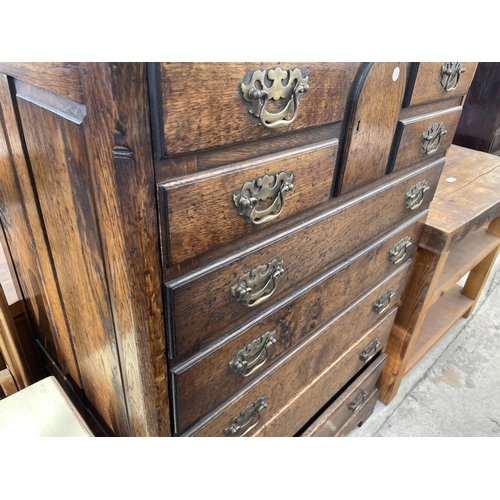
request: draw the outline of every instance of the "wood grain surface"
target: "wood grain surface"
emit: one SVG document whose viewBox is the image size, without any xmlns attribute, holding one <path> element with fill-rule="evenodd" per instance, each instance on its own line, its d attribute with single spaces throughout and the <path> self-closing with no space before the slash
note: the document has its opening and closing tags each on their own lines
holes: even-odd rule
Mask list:
<svg viewBox="0 0 500 500">
<path fill-rule="evenodd" d="M 466 72 L 460 75 L 458 86 L 455 90 L 446 92 L 441 85 L 441 74 L 442 62 L 421 62 L 412 64 L 412 73 L 405 98 L 405 106 L 410 105 L 412 106 L 428 102 L 451 98 L 460 95 L 465 95 L 467 92 L 475 74 L 477 63 L 473 62 L 463 62 Z"/>
<path fill-rule="evenodd" d="M 114 432 L 120 435 L 129 435 L 129 430 L 126 406 L 121 379 L 119 358 L 114 333 L 112 313 L 105 285 L 105 272 L 101 244 L 99 237 L 89 166 L 86 156 L 84 134 L 80 126 L 30 102 L 19 99 L 18 104 L 32 173 L 52 259 L 64 307 L 65 316 L 69 326 L 85 393 Z"/>
<path fill-rule="evenodd" d="M 267 407 L 262 411 L 259 425 L 250 435 L 281 436 L 292 436 L 340 389 L 365 365 L 360 359 L 360 355 L 366 346 L 378 336 L 381 344 L 378 350 L 384 347 L 396 310 L 392 309 L 368 332 L 355 328 L 357 308 L 351 308 L 330 322 L 311 336 L 288 356 L 274 365 L 274 369 L 265 376 L 258 379 L 246 390 L 235 396 L 216 417 L 194 429 L 192 433 L 197 436 L 224 436 L 224 430 L 230 423 L 232 418 L 261 396 L 266 396 Z M 288 410 L 298 398 L 300 402 L 293 413 Z M 315 387 L 306 397 L 302 396 L 311 386 Z"/>
<path fill-rule="evenodd" d="M 301 433 L 301 437 L 335 437 L 339 435 L 350 418 L 355 416 L 363 407 L 357 405 L 354 411 L 348 407 L 363 393 L 370 395 L 373 391 L 378 377 L 387 358 L 386 354 L 382 353 L 351 383 L 319 417 L 317 417 L 305 431 Z M 362 405 L 369 399 L 368 395 L 363 401 Z"/>
<path fill-rule="evenodd" d="M 452 144 L 449 150 L 441 182 L 433 202 L 420 245 L 425 248 L 438 253 L 446 252 L 473 231 L 492 220 L 500 215 L 500 158 L 483 152 L 466 149 Z M 453 183 L 446 179 L 456 179 Z"/>
<path fill-rule="evenodd" d="M 294 289 L 303 281 L 321 273 L 341 260 L 346 255 L 373 241 L 379 236 L 413 214 L 405 205 L 405 194 L 419 180 L 426 179 L 430 187 L 419 210 L 424 210 L 432 196 L 442 168 L 442 161 L 431 167 L 396 180 L 324 213 L 268 241 L 262 242 L 260 248 L 250 249 L 244 253 L 230 254 L 220 264 L 201 269 L 166 284 L 170 342 L 172 342 L 172 357 L 187 350 L 192 354 L 199 350 L 200 346 L 217 338 L 228 332 L 238 324 L 260 313 L 263 309 Z M 274 294 L 263 304 L 250 308 L 237 301 L 231 293 L 231 288 L 244 273 L 259 265 L 263 265 L 277 258 L 283 259 L 284 273 L 280 277 Z M 357 222 L 362 220 L 364 230 L 360 231 Z M 307 265 L 303 265 L 305 252 L 307 252 Z M 325 246 L 325 240 L 336 243 Z"/>
<path fill-rule="evenodd" d="M 164 436 L 170 434 L 170 424 L 164 327 L 161 294 L 161 275 L 158 224 L 156 209 L 154 171 L 152 164 L 145 63 L 90 63 L 81 65 L 82 82 L 88 111 L 88 120 L 82 124 L 88 140 L 88 153 L 97 213 L 99 217 L 99 234 L 102 242 L 107 281 L 107 291 L 112 309 L 114 324 L 131 435 L 136 436 Z"/>
<path fill-rule="evenodd" d="M 334 140 L 282 153 L 273 157 L 257 158 L 249 162 L 189 178 L 183 178 L 175 182 L 159 185 L 161 213 L 164 218 L 166 258 L 169 264 L 177 263 L 229 242 L 241 240 L 244 236 L 260 230 L 263 226 L 252 224 L 239 215 L 232 196 L 240 191 L 245 182 L 267 175 L 276 175 L 283 171 L 294 176 L 293 189 L 285 194 L 285 201 L 282 212 L 279 218 L 264 224 L 269 225 L 324 202 L 330 198 L 338 141 Z M 257 204 L 260 209 L 269 206 L 278 195 Z"/>
<path fill-rule="evenodd" d="M 358 65 L 351 63 L 257 63 L 160 63 L 159 69 L 160 105 L 158 126 L 163 128 L 164 152 L 166 156 L 212 148 L 279 135 L 292 131 L 342 120 L 350 83 L 353 81 Z M 244 99 L 239 85 L 248 79 L 253 71 L 271 69 L 279 66 L 285 70 L 297 68 L 308 74 L 310 90 L 301 98 L 297 119 L 288 126 L 275 130 L 265 128 L 248 112 L 249 104 Z M 283 108 L 288 101 L 282 98 L 278 105 Z"/>
<path fill-rule="evenodd" d="M 82 64 L 76 68 L 83 97 L 72 104 L 66 101 L 72 94 L 69 86 L 57 95 L 48 85 L 34 86 L 37 76 L 24 75 L 22 81 L 2 76 L 4 83 L 3 113 L 9 112 L 2 129 L 10 142 L 2 159 L 8 181 L 3 192 L 7 215 L 2 219 L 27 303 L 38 337 L 43 341 L 43 357 L 69 391 L 73 391 L 110 434 L 122 436 L 170 435 L 170 427 L 162 304 L 158 222 L 156 210 L 154 172 L 151 153 L 148 98 L 144 64 Z M 6 99 L 17 84 L 19 92 L 14 101 Z"/>
<path fill-rule="evenodd" d="M 252 435 L 265 437 L 272 436 L 287 436 L 294 435 L 300 430 L 304 423 L 309 421 L 349 380 L 366 365 L 359 356 L 368 345 L 378 338 L 381 343 L 376 352 L 383 350 L 387 340 L 394 317 L 395 310 L 391 310 L 377 325 L 368 331 L 361 334 L 360 340 L 349 348 L 330 365 L 315 377 L 310 379 L 308 383 L 270 419 Z"/>
<path fill-rule="evenodd" d="M 436 155 L 447 150 L 452 143 L 453 138 L 460 116 L 462 107 L 448 109 L 442 112 L 425 115 L 406 119 L 399 122 L 395 137 L 395 150 L 393 154 L 393 160 L 388 168 L 395 171 L 405 168 L 412 164 L 427 158 L 431 158 Z M 423 151 L 421 146 L 423 133 L 434 123 L 443 123 L 447 132 L 445 135 L 441 136 L 438 149 L 433 153 L 427 154 Z"/>
<path fill-rule="evenodd" d="M 57 95 L 62 96 L 79 103 L 83 103 L 83 94 L 78 63 L 64 62 L 2 62 L 0 65 L 0 72 L 7 74 Z"/>
<path fill-rule="evenodd" d="M 1 128 L 0 133 L 0 167 L 2 174 L 2 181 L 0 185 L 0 197 L 3 209 L 0 213 L 5 234 L 5 243 L 8 247 L 17 272 L 23 295 L 30 318 L 36 328 L 37 337 L 54 359 L 58 359 L 61 368 L 78 386 L 83 387 L 67 322 L 50 251 L 47 246 L 47 241 L 41 214 L 17 115 L 15 96 L 11 95 L 16 91 L 9 86 L 8 78 L 4 75 L 0 75 Z"/>
<path fill-rule="evenodd" d="M 406 78 L 406 67 L 404 63 L 377 63 L 370 63 L 365 67 L 362 78 L 356 83 L 353 100 L 344 141 L 338 180 L 335 190 L 337 195 L 342 194 L 385 175 L 390 152 L 404 93 Z"/>
<path fill-rule="evenodd" d="M 250 325 L 243 325 L 238 334 L 213 351 L 199 359 L 192 360 L 173 370 L 174 378 L 173 389 L 177 406 L 176 414 L 179 419 L 178 427 L 181 432 L 222 403 L 228 397 L 241 389 L 262 373 L 305 338 L 355 301 L 358 309 L 358 325 L 364 325 L 362 329 L 367 329 L 377 321 L 379 316 L 372 310 L 373 305 L 383 293 L 392 287 L 395 295 L 389 303 L 396 304 L 403 291 L 409 268 L 409 261 L 391 273 L 386 253 L 401 234 L 408 234 L 405 230 L 387 239 L 382 245 L 365 252 L 350 264 L 344 264 L 335 272 L 330 272 L 318 282 L 304 290 L 300 290 L 297 295 L 263 317 L 253 321 Z M 247 377 L 231 371 L 228 366 L 229 362 L 240 349 L 267 331 L 275 331 L 276 344 L 269 348 L 269 354 L 263 368 Z M 365 272 L 369 279 L 363 279 Z M 367 291 L 368 287 L 375 287 Z M 416 224 L 413 229 L 418 229 Z"/>
<path fill-rule="evenodd" d="M 15 322 L 8 304 L 2 287 L 0 285 L 0 355 L 7 366 L 18 390 L 28 387 L 35 379 L 18 334 Z"/>
</svg>

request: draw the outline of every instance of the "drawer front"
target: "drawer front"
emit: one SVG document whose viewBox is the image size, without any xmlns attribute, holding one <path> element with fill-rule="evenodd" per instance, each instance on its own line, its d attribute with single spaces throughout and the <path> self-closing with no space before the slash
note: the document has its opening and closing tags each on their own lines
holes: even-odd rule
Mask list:
<svg viewBox="0 0 500 500">
<path fill-rule="evenodd" d="M 359 63 L 159 63 L 150 74 L 150 86 L 153 92 L 152 101 L 153 114 L 157 116 L 153 128 L 156 136 L 161 137 L 162 143 L 160 147 L 164 156 L 181 154 L 255 140 L 342 120 L 350 84 L 354 79 Z"/>
<path fill-rule="evenodd" d="M 171 183 L 159 185 L 160 202 L 166 241 L 164 248 L 168 248 L 168 264 L 172 265 L 245 236 L 273 223 L 325 202 L 330 198 L 338 145 L 338 141 L 334 140 L 308 147 L 288 151 L 270 158 L 258 158 L 245 164 L 210 172 L 210 176 L 205 174 Z"/>
<path fill-rule="evenodd" d="M 403 106 L 417 105 L 464 95 L 468 92 L 469 87 L 476 71 L 477 63 L 473 62 L 458 63 L 448 62 L 443 63 L 439 62 L 434 62 L 430 63 L 413 63 Z"/>
<path fill-rule="evenodd" d="M 456 107 L 443 112 L 429 114 L 406 119 L 399 122 L 395 137 L 396 152 L 392 170 L 395 171 L 405 168 L 415 163 L 445 152 L 451 145 L 460 118 L 462 107 Z"/>
<path fill-rule="evenodd" d="M 238 325 L 255 317 L 286 294 L 290 293 L 303 282 L 323 273 L 349 254 L 374 240 L 417 212 L 426 208 L 434 193 L 445 160 L 440 160 L 425 167 L 323 213 L 265 243 L 258 249 L 246 255 L 228 256 L 218 268 L 214 265 L 198 270 L 166 284 L 167 316 L 169 354 L 172 358 L 183 352 L 194 354 L 201 348 L 232 330 Z M 416 189 L 419 194 L 410 202 L 407 195 Z M 407 250 L 407 258 L 413 251 L 413 244 Z M 332 243 L 325 245 L 325 240 Z"/>
<path fill-rule="evenodd" d="M 335 400 L 301 435 L 303 437 L 332 437 L 339 436 L 347 422 L 352 418 L 358 417 L 364 405 L 374 391 L 376 383 L 387 358 L 387 354 L 381 353 L 349 386 L 344 392 L 338 396 Z"/>
<path fill-rule="evenodd" d="M 379 390 L 375 386 L 371 392 L 360 408 L 349 418 L 338 432 L 337 437 L 344 437 L 349 435 L 356 427 L 360 426 L 370 417 L 374 410 L 376 403 L 378 399 Z"/>
<path fill-rule="evenodd" d="M 267 376 L 252 385 L 250 389 L 241 394 L 214 418 L 192 433 L 197 436 L 223 436 L 236 437 L 255 434 L 274 436 L 293 436 L 300 428 L 307 421 L 366 364 L 362 357 L 364 351 L 372 344 L 377 346 L 373 349 L 376 353 L 385 347 L 397 310 L 393 308 L 374 328 L 357 336 L 352 333 L 356 331 L 356 309 L 352 310 L 351 323 L 347 324 L 343 321 L 344 315 L 327 325 L 306 341 L 287 358 L 276 364 L 276 368 Z M 300 400 L 295 413 L 281 418 L 289 406 Z M 311 388 L 319 389 L 311 400 L 308 393 Z M 343 351 L 339 347 L 340 343 L 344 346 Z M 323 383 L 328 378 L 328 384 Z"/>
<path fill-rule="evenodd" d="M 335 273 L 331 273 L 314 286 L 303 292 L 295 299 L 284 304 L 277 310 L 253 323 L 232 339 L 200 359 L 194 359 L 173 370 L 173 402 L 175 406 L 176 428 L 182 433 L 190 426 L 213 410 L 260 375 L 309 335 L 347 307 L 357 310 L 356 327 L 363 331 L 371 327 L 379 320 L 385 309 L 397 304 L 405 285 L 411 261 L 407 262 L 386 278 L 391 265 L 386 258 L 387 251 L 408 232 L 404 229 L 372 250 L 364 253 L 351 264 L 345 264 Z M 419 231 L 423 220 L 414 224 L 410 231 Z"/>
</svg>

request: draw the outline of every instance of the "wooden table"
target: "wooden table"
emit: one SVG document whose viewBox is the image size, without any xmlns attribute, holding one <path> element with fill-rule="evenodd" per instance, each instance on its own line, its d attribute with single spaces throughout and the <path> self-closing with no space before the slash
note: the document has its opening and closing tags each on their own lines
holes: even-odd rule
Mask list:
<svg viewBox="0 0 500 500">
<path fill-rule="evenodd" d="M 445 167 L 433 201 L 430 206 L 427 221 L 415 260 L 386 349 L 388 359 L 377 384 L 380 391 L 379 399 L 387 404 L 395 397 L 403 377 L 461 316 L 468 317 L 473 310 L 500 250 L 500 157 L 452 145 L 448 152 Z M 469 272 L 463 288 L 456 283 Z"/>
</svg>

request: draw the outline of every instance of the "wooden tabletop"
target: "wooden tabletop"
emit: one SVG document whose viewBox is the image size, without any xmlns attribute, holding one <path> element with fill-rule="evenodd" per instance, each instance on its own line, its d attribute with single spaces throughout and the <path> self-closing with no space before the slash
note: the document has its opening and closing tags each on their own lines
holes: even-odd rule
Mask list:
<svg viewBox="0 0 500 500">
<path fill-rule="evenodd" d="M 420 246 L 435 253 L 441 254 L 450 249 L 469 234 L 500 215 L 500 157 L 454 145 L 452 145 L 447 153 L 445 166 L 433 200 L 429 208 L 429 213 Z"/>
</svg>

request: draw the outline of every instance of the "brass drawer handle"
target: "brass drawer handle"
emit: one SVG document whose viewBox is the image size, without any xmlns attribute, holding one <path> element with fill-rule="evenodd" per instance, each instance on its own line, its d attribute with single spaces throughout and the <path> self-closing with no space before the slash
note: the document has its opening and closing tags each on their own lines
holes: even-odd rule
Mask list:
<svg viewBox="0 0 500 500">
<path fill-rule="evenodd" d="M 455 90 L 458 86 L 460 75 L 466 71 L 466 68 L 464 67 L 462 62 L 445 62 L 441 68 L 441 85 L 442 89 L 448 92 Z"/>
<path fill-rule="evenodd" d="M 358 410 L 367 398 L 368 394 L 368 390 L 364 390 L 349 404 L 348 409 L 354 413 Z"/>
<path fill-rule="evenodd" d="M 372 359 L 376 354 L 378 349 L 381 345 L 381 343 L 378 337 L 371 341 L 368 345 L 362 352 L 360 356 L 360 360 L 366 363 Z"/>
<path fill-rule="evenodd" d="M 225 436 L 242 437 L 249 433 L 258 423 L 260 419 L 260 411 L 268 406 L 265 401 L 267 396 L 260 397 L 232 419 L 229 426 L 224 429 Z"/>
<path fill-rule="evenodd" d="M 410 210 L 414 210 L 418 208 L 422 204 L 424 197 L 425 192 L 429 190 L 428 181 L 426 180 L 422 180 L 413 185 L 410 189 L 405 196 L 405 202 L 406 208 Z"/>
<path fill-rule="evenodd" d="M 244 221 L 257 225 L 272 221 L 278 217 L 284 209 L 286 192 L 293 190 L 294 174 L 282 171 L 276 174 L 266 175 L 257 178 L 246 182 L 242 185 L 241 189 L 233 195 L 233 201 L 237 210 L 237 214 L 244 218 Z M 269 206 L 263 209 L 258 207 L 258 203 L 270 199 L 271 197 L 272 201 Z"/>
<path fill-rule="evenodd" d="M 284 272 L 283 264 L 283 260 L 276 258 L 266 264 L 260 265 L 250 271 L 243 274 L 231 288 L 231 293 L 235 296 L 237 301 L 242 302 L 245 306 L 252 307 L 257 306 L 271 297 L 276 289 L 278 277 Z M 255 291 L 254 288 L 259 286 L 264 282 L 262 287 Z"/>
<path fill-rule="evenodd" d="M 292 123 L 297 118 L 300 99 L 309 90 L 308 81 L 308 76 L 302 76 L 301 70 L 297 68 L 286 71 L 278 67 L 279 68 L 264 70 L 257 70 L 252 73 L 250 83 L 247 85 L 241 82 L 241 88 L 244 99 L 252 105 L 249 113 L 259 118 L 261 124 L 268 128 L 274 129 L 286 126 Z M 276 100 L 285 98 L 289 99 L 287 104 L 280 112 L 272 113 L 266 110 L 267 103 L 270 99 Z M 272 82 L 270 86 L 266 84 Z M 287 81 L 285 85 L 282 82 Z"/>
<path fill-rule="evenodd" d="M 238 373 L 245 377 L 249 376 L 260 368 L 266 361 L 269 355 L 268 350 L 277 341 L 274 337 L 276 330 L 267 332 L 251 342 L 246 346 L 237 352 L 229 363 L 229 367 L 233 372 Z"/>
<path fill-rule="evenodd" d="M 386 311 L 390 306 L 390 304 L 391 298 L 395 296 L 394 290 L 395 289 L 391 288 L 385 292 L 373 305 L 373 310 L 379 315 Z"/>
<path fill-rule="evenodd" d="M 421 141 L 421 149 L 424 154 L 431 154 L 437 151 L 440 145 L 442 136 L 448 133 L 443 122 L 437 122 L 429 126 L 427 130 L 422 134 Z"/>
<path fill-rule="evenodd" d="M 411 239 L 409 236 L 402 239 L 393 246 L 389 253 L 389 259 L 391 263 L 396 264 L 400 262 L 405 258 L 407 249 L 411 244 Z"/>
</svg>

